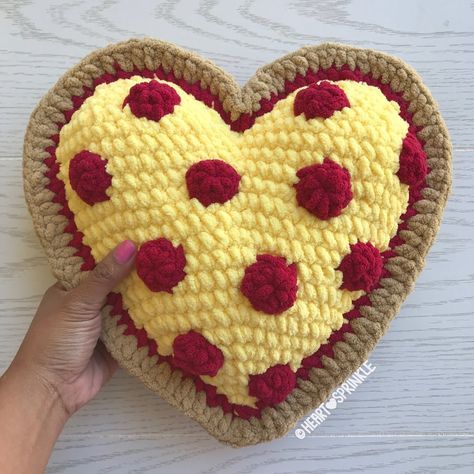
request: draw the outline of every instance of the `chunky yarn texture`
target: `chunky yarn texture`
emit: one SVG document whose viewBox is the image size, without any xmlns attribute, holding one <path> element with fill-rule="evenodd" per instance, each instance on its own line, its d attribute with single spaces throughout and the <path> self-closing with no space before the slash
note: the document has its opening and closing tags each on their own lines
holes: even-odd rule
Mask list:
<svg viewBox="0 0 474 474">
<path fill-rule="evenodd" d="M 133 40 L 95 53 L 65 75 L 34 112 L 25 140 L 25 192 L 36 227 L 56 275 L 66 287 L 72 287 L 121 240 L 131 239 L 139 246 L 135 271 L 109 295 L 104 313 L 103 341 L 116 359 L 151 388 L 199 422 L 215 437 L 238 447 L 282 436 L 300 416 L 324 401 L 331 391 L 365 360 L 412 287 L 437 230 L 450 184 L 450 141 L 435 103 L 415 73 L 400 61 L 380 53 L 332 44 L 305 48 L 260 70 L 242 90 L 224 72 L 193 54 L 156 40 Z"/>
<path fill-rule="evenodd" d="M 344 96 L 343 108 L 309 118 L 295 113 L 295 102 L 305 86 L 277 102 L 273 110 L 262 116 L 243 134 L 232 132 L 217 113 L 170 81 L 149 80 L 138 75 L 97 86 L 61 131 L 56 155 L 59 166 L 58 178 L 65 183 L 66 199 L 95 261 L 101 259 L 120 239 L 132 239 L 139 247 L 135 271 L 118 288 L 132 320 L 156 342 L 159 355 L 175 357 L 173 346 L 175 338 L 192 330 L 202 335 L 224 354 L 224 364 L 212 377 L 198 373 L 232 403 L 256 408 L 264 401 L 279 399 L 266 396 L 261 400 L 249 391 L 249 376 L 258 377 L 273 366 L 284 365 L 296 373 L 305 357 L 315 352 L 344 321 L 344 313 L 351 309 L 353 302 L 376 285 L 382 273 L 382 253 L 386 251 L 408 206 L 409 188 L 398 176 L 401 149 L 409 126 L 400 116 L 399 105 L 388 100 L 377 87 L 350 80 L 323 82 L 332 91 L 328 99 Z M 106 173 L 113 177 L 104 202 L 94 203 L 73 190 L 68 165 L 85 153 L 95 153 L 107 162 Z M 124 98 L 132 96 L 140 85 L 140 98 L 149 93 L 153 104 L 168 104 L 171 88 L 179 98 L 172 112 L 150 118 L 130 107 Z M 98 168 L 97 183 L 105 172 Z"/>
</svg>

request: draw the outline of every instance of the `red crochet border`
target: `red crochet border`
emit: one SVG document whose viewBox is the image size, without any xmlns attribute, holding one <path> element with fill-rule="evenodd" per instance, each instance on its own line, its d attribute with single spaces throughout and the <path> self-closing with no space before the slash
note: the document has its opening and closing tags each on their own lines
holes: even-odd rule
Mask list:
<svg viewBox="0 0 474 474">
<path fill-rule="evenodd" d="M 284 91 L 260 101 L 260 109 L 252 114 L 242 114 L 236 121 L 232 122 L 229 113 L 225 112 L 219 98 L 206 89 L 202 89 L 199 82 L 190 85 L 183 79 L 176 78 L 171 72 L 167 73 L 160 68 L 154 71 L 148 69 L 125 71 L 115 64 L 115 74 L 106 73 L 94 80 L 92 88 L 84 86 L 82 95 L 72 97 L 72 108 L 64 112 L 65 123 L 58 123 L 58 133 L 50 137 L 55 144 L 46 148 L 49 155 L 44 161 L 48 168 L 44 175 L 49 179 L 48 189 L 55 193 L 52 201 L 61 205 L 59 213 L 67 218 L 68 222 L 64 232 L 73 235 L 69 245 L 77 249 L 74 255 L 84 259 L 80 270 L 85 271 L 93 269 L 95 264 L 90 247 L 83 244 L 83 234 L 78 230 L 66 200 L 64 184 L 57 176 L 59 165 L 56 160 L 55 151 L 59 141 L 59 132 L 63 125 L 69 122 L 73 114 L 94 91 L 95 87 L 102 83 L 109 83 L 122 78 L 128 78 L 137 75 L 147 78 L 156 77 L 176 84 L 199 100 L 217 111 L 232 130 L 242 132 L 252 126 L 256 118 L 272 110 L 276 102 L 284 98 L 293 91 L 310 83 L 322 80 L 354 80 L 378 87 L 388 99 L 396 101 L 400 107 L 400 115 L 409 125 L 409 129 L 415 136 L 421 128 L 415 125 L 409 108 L 409 104 L 403 97 L 403 92 L 394 92 L 390 86 L 359 70 L 352 70 L 346 65 L 340 68 L 333 67 L 315 72 L 310 70 L 304 75 L 297 74 L 293 81 L 286 80 Z M 297 371 L 297 376 L 304 380 L 308 380 L 310 368 L 323 368 L 322 356 L 333 358 L 334 354 L 333 347 L 336 342 L 344 340 L 344 334 L 352 332 L 351 321 L 361 316 L 360 307 L 372 305 L 367 295 L 354 302 L 353 309 L 343 315 L 348 322 L 332 333 L 327 343 L 323 345 L 313 354 L 303 359 L 302 365 Z M 136 337 L 138 348 L 148 346 L 150 356 L 158 355 L 157 364 L 167 362 L 174 369 L 172 357 L 158 354 L 156 342 L 148 338 L 146 331 L 135 326 L 128 312 L 123 306 L 122 297 L 117 293 L 110 293 L 106 302 L 112 307 L 111 316 L 121 316 L 116 325 L 126 325 L 123 335 L 132 335 Z M 184 374 L 193 379 L 197 391 L 205 391 L 206 401 L 209 407 L 221 406 L 224 412 L 247 419 L 253 416 L 260 417 L 263 406 L 255 408 L 230 403 L 225 395 L 218 394 L 215 387 L 202 381 L 200 377 Z M 407 211 L 402 216 L 396 235 L 391 239 L 388 250 L 382 253 L 384 262 L 396 255 L 394 248 L 404 243 L 399 233 L 407 228 L 407 221 L 417 213 L 413 206 L 421 197 L 421 190 L 427 185 L 425 181 L 418 185 L 410 187 Z M 382 278 L 390 275 L 385 268 Z M 422 146 L 425 144 L 417 137 Z"/>
</svg>

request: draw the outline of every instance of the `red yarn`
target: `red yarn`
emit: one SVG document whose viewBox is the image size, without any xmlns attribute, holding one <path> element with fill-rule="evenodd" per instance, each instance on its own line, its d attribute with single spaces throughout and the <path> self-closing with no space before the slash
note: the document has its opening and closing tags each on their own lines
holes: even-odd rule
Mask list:
<svg viewBox="0 0 474 474">
<path fill-rule="evenodd" d="M 370 243 L 363 243 L 359 242 L 350 246 L 351 252 L 343 258 L 337 270 L 343 272 L 343 282 L 340 288 L 345 289 L 350 291 L 361 290 L 368 292 L 372 290 L 378 282 L 382 274 L 383 264 L 382 258 L 379 250 Z"/>
<path fill-rule="evenodd" d="M 325 119 L 331 117 L 336 111 L 340 111 L 345 107 L 350 107 L 349 101 L 344 91 L 336 85 L 326 81 L 323 81 L 318 83 L 312 84 L 299 91 L 296 95 L 294 102 L 294 113 L 296 117 L 304 112 L 306 119 L 310 119 L 320 117 Z"/>
<path fill-rule="evenodd" d="M 399 168 L 397 175 L 402 183 L 409 185 L 415 185 L 423 181 L 426 176 L 428 171 L 427 156 L 417 138 L 413 133 L 409 132 L 403 141 L 402 149 L 399 160 Z"/>
<path fill-rule="evenodd" d="M 186 260 L 182 244 L 175 247 L 167 238 L 158 238 L 158 239 L 146 242 L 140 248 L 137 254 L 136 261 L 136 265 L 137 273 L 150 290 L 155 292 L 164 291 L 172 293 L 172 288 L 178 284 L 185 276 L 184 268 L 186 264 Z"/>
<path fill-rule="evenodd" d="M 145 117 L 150 120 L 158 121 L 164 116 L 173 112 L 175 105 L 180 104 L 180 97 L 174 88 L 168 85 L 154 80 L 150 80 L 152 81 L 139 83 L 131 87 L 129 94 L 125 99 L 123 103 L 123 107 L 128 104 L 133 114 L 137 117 Z"/>
<path fill-rule="evenodd" d="M 112 181 L 112 177 L 106 170 L 107 161 L 102 159 L 100 155 L 84 150 L 74 156 L 69 165 L 69 180 L 72 188 L 80 197 L 83 201 L 90 205 L 110 199 L 106 192 Z"/>
<path fill-rule="evenodd" d="M 214 203 L 223 203 L 231 199 L 238 191 L 240 181 L 241 177 L 233 167 L 221 160 L 215 159 L 209 159 L 200 161 L 192 165 L 186 173 L 185 178 L 190 198 L 196 198 L 206 207 Z"/>
<path fill-rule="evenodd" d="M 266 254 L 257 255 L 256 262 L 246 268 L 244 276 L 241 285 L 241 291 L 248 298 L 254 309 L 270 314 L 278 314 L 290 308 L 294 303 L 296 299 L 297 289 L 297 270 L 295 264 L 288 265 L 286 261 L 283 257 L 278 257 Z"/>
<path fill-rule="evenodd" d="M 224 363 L 224 357 L 222 352 L 219 348 L 212 344 L 202 335 L 194 331 L 191 331 L 186 334 L 179 335 L 174 339 L 173 346 L 173 351 L 174 355 L 173 362 L 175 366 L 192 375 L 204 375 L 215 376 Z"/>
<path fill-rule="evenodd" d="M 352 198 L 351 181 L 349 171 L 326 157 L 323 163 L 309 166 L 298 170 L 296 174 L 300 181 L 295 184 L 297 201 L 299 205 L 303 207 L 320 219 L 325 220 L 340 215 L 343 209 L 348 205 Z"/>
<path fill-rule="evenodd" d="M 296 385 L 296 376 L 289 366 L 280 364 L 269 368 L 265 373 L 256 375 L 250 375 L 248 389 L 249 395 L 256 397 L 265 405 L 274 405 L 282 402 L 295 387 Z"/>
</svg>

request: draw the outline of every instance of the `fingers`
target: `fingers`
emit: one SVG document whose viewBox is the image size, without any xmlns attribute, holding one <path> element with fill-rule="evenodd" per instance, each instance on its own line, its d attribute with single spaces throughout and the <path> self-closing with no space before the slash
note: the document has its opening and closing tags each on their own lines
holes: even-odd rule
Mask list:
<svg viewBox="0 0 474 474">
<path fill-rule="evenodd" d="M 125 278 L 130 272 L 133 267 L 134 259 L 136 252 L 136 248 L 133 242 L 129 240 L 125 240 L 120 244 L 101 261 L 96 266 L 79 286 L 69 292 L 72 303 L 81 307 L 81 311 L 87 318 L 87 313 L 91 313 L 99 311 L 105 303 L 107 294 Z"/>
</svg>

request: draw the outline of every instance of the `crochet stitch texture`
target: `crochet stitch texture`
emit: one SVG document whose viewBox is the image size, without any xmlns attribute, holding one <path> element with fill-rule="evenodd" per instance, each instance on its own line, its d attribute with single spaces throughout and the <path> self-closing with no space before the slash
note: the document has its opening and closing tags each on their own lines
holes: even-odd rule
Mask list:
<svg viewBox="0 0 474 474">
<path fill-rule="evenodd" d="M 336 45 L 306 48 L 261 70 L 242 93 L 222 72 L 186 51 L 155 40 L 139 40 L 114 46 L 87 59 L 51 92 L 33 115 L 25 142 L 25 189 L 35 225 L 58 277 L 69 288 L 123 238 L 133 239 L 139 247 L 136 271 L 110 295 L 104 315 L 104 342 L 118 360 L 145 383 L 206 427 L 215 437 L 233 445 L 246 445 L 282 435 L 302 413 L 318 404 L 367 356 L 411 287 L 438 226 L 450 182 L 450 149 L 446 131 L 428 93 L 408 66 L 382 54 Z"/>
<path fill-rule="evenodd" d="M 56 156 L 60 166 L 58 176 L 65 184 L 66 199 L 95 261 L 99 261 L 122 240 L 131 239 L 139 246 L 137 269 L 117 288 L 134 323 L 156 341 L 159 355 L 172 355 L 174 338 L 194 330 L 224 353 L 224 364 L 214 376 L 198 374 L 233 403 L 255 407 L 259 400 L 248 393 L 249 376 L 264 373 L 273 366 L 288 364 L 295 373 L 304 358 L 315 352 L 343 322 L 343 315 L 369 286 L 345 285 L 339 266 L 354 244 L 370 242 L 377 253 L 386 251 L 408 202 L 408 188 L 397 175 L 402 144 L 409 126 L 400 116 L 398 104 L 388 101 L 378 88 L 354 81 L 322 82 L 344 92 L 346 106 L 322 117 L 296 115 L 293 108 L 300 89 L 277 103 L 272 111 L 260 117 L 244 134 L 232 132 L 217 113 L 174 84 L 152 81 L 148 84 L 165 84 L 163 103 L 174 89 L 179 97 L 179 105 L 161 118 L 151 109 L 150 118 L 127 107 L 127 96 L 148 81 L 138 76 L 99 85 L 61 130 Z M 298 205 L 295 188 L 300 170 L 312 165 L 327 165 L 329 156 L 333 164 L 320 179 L 321 186 L 333 186 L 335 205 L 339 207 L 337 183 L 341 171 L 350 176 L 352 199 L 338 216 L 319 218 Z M 241 178 L 239 190 L 232 199 L 206 206 L 190 196 L 186 181 L 187 171 L 210 157 L 217 157 L 237 171 Z M 86 150 L 101 156 L 113 181 L 107 192 L 109 199 L 91 206 L 69 184 L 69 163 Z M 292 263 L 297 282 L 286 282 L 286 263 L 257 269 L 258 276 L 251 279 L 243 277 L 262 253 Z M 354 257 L 351 267 L 351 279 L 372 278 L 372 268 Z M 166 247 L 150 249 L 156 239 L 164 239 Z M 184 250 L 184 256 L 176 257 L 173 245 Z M 157 85 L 150 100 L 156 101 Z"/>
</svg>

